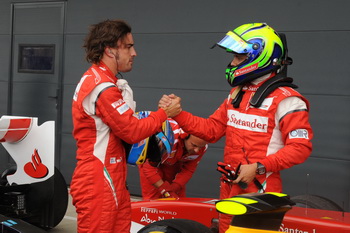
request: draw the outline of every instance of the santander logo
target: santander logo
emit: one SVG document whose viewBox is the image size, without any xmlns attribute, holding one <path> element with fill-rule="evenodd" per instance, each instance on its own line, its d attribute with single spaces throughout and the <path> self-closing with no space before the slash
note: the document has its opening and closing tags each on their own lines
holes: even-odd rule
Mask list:
<svg viewBox="0 0 350 233">
<path fill-rule="evenodd" d="M 31 177 L 36 178 L 43 178 L 48 175 L 48 169 L 42 162 L 39 154 L 37 149 L 35 149 L 34 152 L 31 157 L 32 161 L 25 164 L 24 169 L 25 173 Z"/>
<path fill-rule="evenodd" d="M 228 118 L 227 126 L 228 125 L 237 128 L 247 130 L 249 131 L 260 132 L 266 133 L 268 129 L 268 117 L 264 117 L 256 115 L 241 113 L 235 110 L 228 110 L 227 114 Z"/>
<path fill-rule="evenodd" d="M 250 66 L 240 69 L 236 70 L 234 74 L 236 76 L 244 75 L 245 74 L 253 71 L 257 69 L 258 69 L 258 63 L 257 63 L 255 64 L 254 64 Z"/>
</svg>

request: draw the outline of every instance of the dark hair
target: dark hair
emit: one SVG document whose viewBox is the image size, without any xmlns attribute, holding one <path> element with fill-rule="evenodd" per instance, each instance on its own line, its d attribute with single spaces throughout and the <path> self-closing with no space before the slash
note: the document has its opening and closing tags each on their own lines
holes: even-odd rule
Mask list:
<svg viewBox="0 0 350 233">
<path fill-rule="evenodd" d="M 89 34 L 86 36 L 83 47 L 85 48 L 86 54 L 86 59 L 89 63 L 93 63 L 98 64 L 100 61 L 106 47 L 116 47 L 118 40 L 122 39 L 129 33 L 131 33 L 131 28 L 125 21 L 121 20 L 106 20 L 91 26 L 90 29 Z"/>
</svg>

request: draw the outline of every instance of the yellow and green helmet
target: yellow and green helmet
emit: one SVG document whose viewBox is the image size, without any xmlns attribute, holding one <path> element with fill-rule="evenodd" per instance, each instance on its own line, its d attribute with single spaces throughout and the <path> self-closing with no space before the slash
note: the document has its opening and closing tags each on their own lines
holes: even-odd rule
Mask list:
<svg viewBox="0 0 350 233">
<path fill-rule="evenodd" d="M 223 48 L 228 52 L 235 54 L 246 54 L 248 58 L 237 66 L 231 66 L 230 62 L 226 70 L 226 79 L 232 87 L 240 85 L 251 81 L 263 75 L 276 71 L 280 68 L 286 53 L 283 43 L 278 33 L 272 28 L 265 23 L 253 23 L 242 25 L 233 30 L 228 32 L 224 38 L 216 44 L 220 47 Z"/>
</svg>

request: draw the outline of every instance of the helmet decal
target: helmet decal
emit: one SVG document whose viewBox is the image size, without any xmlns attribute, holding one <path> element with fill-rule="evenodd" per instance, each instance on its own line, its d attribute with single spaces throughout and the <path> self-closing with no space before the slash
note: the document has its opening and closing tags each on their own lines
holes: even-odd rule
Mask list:
<svg viewBox="0 0 350 233">
<path fill-rule="evenodd" d="M 247 67 L 244 67 L 240 69 L 238 69 L 234 72 L 234 76 L 237 76 L 235 77 L 240 76 L 246 74 L 255 70 L 258 69 L 258 63 L 256 63 Z"/>
<path fill-rule="evenodd" d="M 153 164 L 158 165 L 158 163 L 167 158 L 171 153 L 175 138 L 174 137 L 174 133 L 170 124 L 167 119 L 163 124 L 159 132 L 139 142 L 132 145 L 127 159 L 128 164 L 135 165 L 143 164 L 147 159 Z M 149 116 L 151 112 L 149 111 L 141 111 L 136 113 L 136 116 L 140 119 L 145 118 Z"/>
</svg>

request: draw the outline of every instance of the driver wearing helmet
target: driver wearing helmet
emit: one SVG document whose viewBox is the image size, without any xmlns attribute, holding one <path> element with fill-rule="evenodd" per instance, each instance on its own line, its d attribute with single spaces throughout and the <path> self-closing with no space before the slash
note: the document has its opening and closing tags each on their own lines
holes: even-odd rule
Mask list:
<svg viewBox="0 0 350 233">
<path fill-rule="evenodd" d="M 139 165 L 140 180 L 142 192 L 142 196 L 144 200 L 155 199 L 167 197 L 186 197 L 186 191 L 185 187 L 188 181 L 190 180 L 207 148 L 207 143 L 203 140 L 193 135 L 190 135 L 184 132 L 174 120 L 168 119 L 171 126 L 168 130 L 171 130 L 173 134 L 170 144 L 172 145 L 170 153 L 166 153 L 166 150 L 162 150 L 164 143 L 159 143 L 158 146 L 162 152 L 158 161 L 153 159 L 147 159 L 145 163 Z"/>
<path fill-rule="evenodd" d="M 231 53 L 233 57 L 226 70 L 226 79 L 233 88 L 228 96 L 214 113 L 207 119 L 195 116 L 188 112 L 183 111 L 173 118 L 186 132 L 197 136 L 211 143 L 217 142 L 221 137 L 226 136 L 223 161 L 218 163 L 218 171 L 222 172 L 220 196 L 221 199 L 244 193 L 257 192 L 282 192 L 282 183 L 280 171 L 304 162 L 311 155 L 313 133 L 309 121 L 309 101 L 294 89 L 298 86 L 292 83 L 293 79 L 286 76 L 287 65 L 292 64 L 292 59 L 287 56 L 287 50 L 285 36 L 277 33 L 274 29 L 264 23 L 243 24 L 230 32 L 216 45 Z M 220 232 L 223 233 L 228 227 L 232 216 L 220 214 Z M 158 106 L 167 106 L 176 95 L 164 95 Z"/>
</svg>

